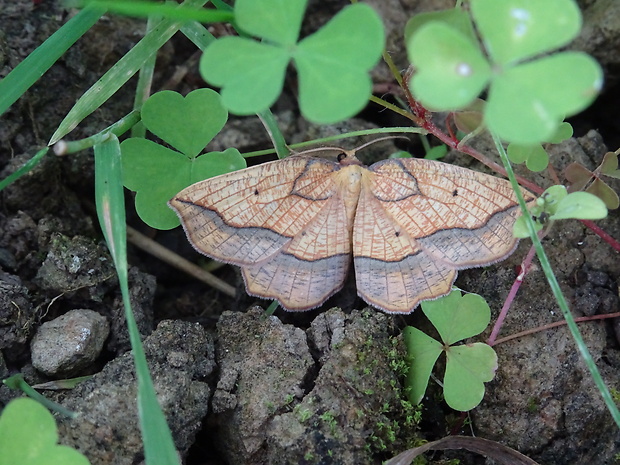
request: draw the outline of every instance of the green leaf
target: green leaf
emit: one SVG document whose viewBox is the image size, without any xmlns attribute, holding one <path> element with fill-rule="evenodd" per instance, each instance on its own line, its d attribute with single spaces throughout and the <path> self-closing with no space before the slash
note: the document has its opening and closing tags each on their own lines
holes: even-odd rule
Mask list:
<svg viewBox="0 0 620 465">
<path fill-rule="evenodd" d="M 537 172 L 544 170 L 548 166 L 549 157 L 542 145 L 538 144 L 530 146 L 511 143 L 507 149 L 507 154 L 510 160 L 515 163 L 521 163 L 525 162 L 527 167 L 530 171 Z"/>
<path fill-rule="evenodd" d="M 51 411 L 56 412 L 69 418 L 77 418 L 78 414 L 49 399 L 40 393 L 33 387 L 28 384 L 21 373 L 17 373 L 1 381 L 11 389 L 19 390 Z"/>
<path fill-rule="evenodd" d="M 480 296 L 476 294 L 466 294 L 462 296 L 459 291 L 455 290 L 448 295 L 440 299 L 422 302 L 422 309 L 425 314 L 437 329 L 445 345 L 449 345 L 466 338 L 468 338 L 480 333 L 487 327 L 490 321 L 490 308 L 484 299 Z"/>
<path fill-rule="evenodd" d="M 438 160 L 442 158 L 446 155 L 448 151 L 448 147 L 446 145 L 442 144 L 437 146 L 436 146 L 427 151 L 424 157 L 425 159 L 432 160 Z"/>
<path fill-rule="evenodd" d="M 143 123 L 154 134 L 181 152 L 190 157 L 196 157 L 223 127 L 227 120 L 227 110 L 223 107 L 219 94 L 211 89 L 199 89 L 191 92 L 185 97 L 176 92 L 170 91 L 159 92 L 153 95 L 144 103 L 141 114 Z"/>
<path fill-rule="evenodd" d="M 150 226 L 159 229 L 172 229 L 180 224 L 177 216 L 167 206 L 167 202 L 179 191 L 191 184 L 190 171 L 190 160 L 184 155 L 145 139 L 133 138 L 125 140 L 121 145 L 123 168 L 123 182 L 126 187 L 136 192 L 135 202 L 137 213 L 144 222 Z"/>
<path fill-rule="evenodd" d="M 536 205 L 530 210 L 536 231 L 541 231 L 545 222 L 572 218 L 586 220 L 597 220 L 607 216 L 607 209 L 615 205 L 617 195 L 605 184 L 598 179 L 588 188 L 587 192 L 578 192 L 568 193 L 566 187 L 559 185 L 548 187 L 536 201 Z M 525 216 L 520 216 L 514 224 L 513 232 L 516 237 L 522 238 L 529 237 Z M 587 179 L 593 174 L 578 165 L 573 165 L 570 173 L 580 176 L 584 174 L 580 171 L 584 169 Z M 599 194 L 598 196 L 592 194 Z"/>
<path fill-rule="evenodd" d="M 490 88 L 485 115 L 485 120 L 489 128 L 505 140 L 522 144 L 533 144 L 543 142 L 552 137 L 565 117 L 576 113 L 588 106 L 600 90 L 602 85 L 602 71 L 597 62 L 588 55 L 577 52 L 566 52 L 553 55 L 508 69 L 495 78 Z"/>
<path fill-rule="evenodd" d="M 513 226 L 513 235 L 518 238 L 522 239 L 530 237 L 529 232 L 527 225 L 526 218 L 523 216 L 519 216 L 515 222 Z M 536 233 L 542 229 L 544 225 L 539 222 L 534 223 Z"/>
<path fill-rule="evenodd" d="M 573 129 L 571 124 L 567 122 L 562 122 L 559 126 L 554 134 L 550 138 L 545 141 L 553 144 L 558 144 L 572 137 L 573 133 Z"/>
<path fill-rule="evenodd" d="M 259 112 L 267 109 L 276 101 L 282 90 L 286 68 L 290 59 L 290 53 L 283 48 L 262 43 L 239 37 L 224 37 L 214 42 L 207 47 L 200 61 L 200 72 L 203 78 L 212 85 L 221 87 L 221 94 L 224 105 L 233 113 L 240 115 L 247 115 Z"/>
<path fill-rule="evenodd" d="M 384 42 L 384 30 L 381 20 L 375 11 L 367 5 L 359 3 L 344 8 L 321 29 L 299 43 L 293 55 L 294 62 L 298 70 L 300 107 L 304 117 L 313 122 L 323 124 L 331 124 L 355 115 L 366 105 L 372 92 L 372 82 L 368 72 L 380 58 Z"/>
<path fill-rule="evenodd" d="M 422 303 L 422 310 L 437 329 L 444 343 L 442 344 L 413 327 L 405 327 L 404 338 L 411 364 L 406 383 L 410 402 L 419 403 L 426 389 L 431 370 L 442 350 L 446 352 L 447 357 L 444 381 L 444 395 L 447 403 L 453 408 L 464 411 L 475 407 L 483 397 L 484 391 L 483 383 L 491 380 L 497 367 L 497 357 L 492 348 L 485 344 L 479 343 L 456 346 L 450 344 L 477 334 L 484 330 L 490 321 L 490 310 L 488 305 L 479 295 L 469 294 L 462 296 L 457 289 L 446 296 L 434 301 L 426 301 Z"/>
<path fill-rule="evenodd" d="M 448 405 L 452 408 L 459 411 L 467 411 L 477 406 L 483 398 L 485 390 L 484 383 L 492 380 L 497 368 L 497 356 L 493 348 L 483 343 L 470 344 L 450 347 L 446 352 L 447 360 L 444 381 L 444 397 Z"/>
<path fill-rule="evenodd" d="M 49 147 L 45 147 L 40 150 L 29 160 L 23 165 L 16 170 L 5 178 L 0 181 L 0 191 L 1 191 L 8 186 L 20 178 L 28 173 L 36 167 L 40 163 L 43 158 L 49 151 Z"/>
<path fill-rule="evenodd" d="M 117 274 L 125 311 L 125 317 L 134 360 L 138 389 L 137 402 L 144 447 L 145 462 L 154 465 L 171 465 L 180 464 L 169 427 L 159 404 L 148 368 L 138 329 L 132 310 L 129 289 L 126 238 L 126 219 L 122 175 L 121 153 L 119 141 L 113 133 L 107 140 L 94 146 L 95 164 L 95 194 L 97 214 L 108 247 L 113 258 Z"/>
<path fill-rule="evenodd" d="M 234 15 L 229 11 L 191 7 L 174 3 L 161 4 L 154 1 L 137 0 L 87 0 L 88 6 L 96 6 L 117 14 L 136 17 L 150 17 L 157 16 L 169 19 L 206 22 L 228 22 L 234 19 Z"/>
<path fill-rule="evenodd" d="M 578 35 L 581 25 L 581 13 L 574 0 L 546 0 L 542 1 L 522 0 L 471 0 L 471 12 L 482 37 L 485 46 L 493 61 L 501 66 L 531 57 L 567 44 Z"/>
<path fill-rule="evenodd" d="M 551 220 L 569 219 L 569 218 L 589 220 L 601 219 L 607 217 L 607 210 L 604 201 L 594 195 L 587 192 L 574 192 L 569 194 L 558 203 L 555 213 L 551 216 Z"/>
<path fill-rule="evenodd" d="M 297 41 L 304 13 L 306 8 L 307 0 L 236 0 L 234 10 L 236 23 L 242 30 L 252 35 L 286 46 L 293 46 Z"/>
<path fill-rule="evenodd" d="M 0 465 L 88 465 L 89 461 L 85 456 L 76 450 L 66 446 L 57 444 L 58 436 L 56 424 L 53 416 L 47 409 L 34 400 L 26 398 L 20 398 L 10 401 L 1 413 L 0 420 Z"/>
<path fill-rule="evenodd" d="M 203 78 L 213 85 L 221 87 L 223 102 L 231 112 L 242 115 L 261 112 L 269 108 L 277 99 L 282 89 L 287 64 L 292 57 L 298 69 L 300 107 L 303 115 L 312 122 L 329 124 L 351 117 L 365 106 L 371 94 L 372 84 L 368 72 L 376 63 L 380 57 L 384 41 L 384 33 L 381 20 L 372 8 L 364 4 L 357 4 L 346 7 L 317 32 L 295 45 L 305 1 L 295 0 L 293 4 L 280 0 L 249 0 L 236 3 L 236 9 L 241 8 L 241 26 L 263 39 L 271 40 L 273 44 L 261 43 L 238 37 L 228 37 L 218 40 L 207 48 L 201 60 L 200 69 Z"/>
<path fill-rule="evenodd" d="M 407 21 L 405 28 L 405 42 L 407 43 L 412 36 L 424 25 L 434 21 L 444 23 L 465 36 L 470 39 L 473 44 L 477 41 L 476 34 L 471 20 L 469 16 L 464 10 L 457 8 L 452 9 L 421 13 L 414 16 Z"/>
<path fill-rule="evenodd" d="M 137 192 L 135 200 L 137 213 L 144 222 L 154 228 L 165 230 L 174 228 L 180 224 L 177 215 L 167 206 L 167 202 L 185 187 L 204 179 L 246 167 L 245 160 L 236 149 L 230 148 L 223 152 L 212 152 L 192 159 L 180 153 L 159 145 L 151 141 L 137 138 L 126 139 L 121 145 L 123 168 L 123 182 L 126 187 Z"/>
<path fill-rule="evenodd" d="M 411 79 L 410 85 L 415 96 L 426 106 L 433 110 L 442 111 L 464 108 L 474 100 L 486 86 L 491 76 L 490 66 L 475 43 L 464 35 L 445 24 L 438 22 L 432 22 L 421 27 L 406 44 L 410 60 L 417 70 Z"/>
<path fill-rule="evenodd" d="M 408 390 L 407 394 L 410 401 L 415 404 L 420 403 L 426 390 L 432 369 L 443 349 L 441 344 L 437 341 L 416 328 L 408 326 L 404 329 L 403 334 L 404 339 L 407 349 L 408 355 L 411 359 L 411 364 L 408 373 L 406 384 Z"/>
<path fill-rule="evenodd" d="M 530 153 L 529 153 L 532 147 L 513 143 L 508 145 L 507 149 L 507 153 L 508 157 L 512 163 L 519 164 L 524 163 L 528 158 Z"/>
<path fill-rule="evenodd" d="M 179 225 L 179 220 L 175 213 L 167 207 L 167 202 L 182 189 L 203 179 L 246 167 L 245 161 L 236 149 L 228 149 L 224 152 L 215 152 L 195 158 L 221 129 L 227 120 L 227 113 L 223 106 L 219 95 L 211 89 L 199 89 L 188 94 L 185 98 L 176 92 L 166 91 L 155 94 L 145 102 L 142 112 L 143 121 L 147 129 L 183 153 L 159 145 L 151 141 L 139 138 L 126 139 L 122 144 L 123 182 L 126 187 L 137 192 L 135 200 L 137 213 L 146 224 L 159 229 L 170 229 Z"/>
<path fill-rule="evenodd" d="M 568 194 L 566 187 L 562 185 L 554 185 L 546 189 L 541 196 L 537 199 L 536 203 L 547 213 L 551 215 L 555 214 L 557 210 L 559 204 Z"/>
<path fill-rule="evenodd" d="M 533 172 L 538 172 L 542 171 L 547 168 L 549 161 L 549 157 L 547 152 L 540 145 L 539 147 L 543 150 L 537 150 L 526 160 L 526 165 L 529 170 Z"/>
</svg>

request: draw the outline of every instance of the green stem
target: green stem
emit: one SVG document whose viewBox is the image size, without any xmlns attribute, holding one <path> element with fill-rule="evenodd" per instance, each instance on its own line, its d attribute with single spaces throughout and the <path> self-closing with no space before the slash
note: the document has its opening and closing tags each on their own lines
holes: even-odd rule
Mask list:
<svg viewBox="0 0 620 465">
<path fill-rule="evenodd" d="M 56 155 L 65 155 L 78 152 L 87 149 L 104 142 L 108 139 L 111 133 L 118 137 L 126 132 L 133 127 L 136 123 L 140 121 L 140 112 L 135 110 L 130 113 L 115 123 L 98 133 L 83 139 L 69 142 L 61 140 L 54 145 L 54 151 Z"/>
<path fill-rule="evenodd" d="M 379 128 L 349 132 L 336 135 L 290 145 L 288 147 L 292 149 L 296 149 L 314 146 L 325 143 L 344 139 L 376 134 L 397 133 L 427 134 L 427 131 L 421 128 L 415 127 L 391 127 L 389 128 Z M 246 158 L 267 155 L 274 153 L 274 149 L 266 149 L 258 151 L 248 152 L 242 155 Z"/>
<path fill-rule="evenodd" d="M 285 139 L 273 114 L 269 109 L 267 109 L 257 114 L 267 131 L 270 138 L 271 139 L 279 159 L 284 158 L 289 155 L 289 151 L 287 147 Z"/>
<path fill-rule="evenodd" d="M 24 380 L 23 375 L 20 373 L 3 380 L 3 383 L 13 390 L 20 390 L 26 394 L 26 395 L 40 403 L 50 410 L 57 412 L 69 418 L 76 418 L 78 414 L 65 408 L 61 405 L 48 399 L 33 388 Z"/>
<path fill-rule="evenodd" d="M 157 54 L 155 52 L 143 65 L 138 73 L 138 81 L 134 98 L 133 110 L 140 111 L 144 103 L 150 96 Z M 142 122 L 140 121 L 131 128 L 131 137 L 140 138 L 146 138 L 146 128 Z M 146 26 L 146 33 L 150 32 L 161 21 L 161 17 L 149 16 Z"/>
<path fill-rule="evenodd" d="M 523 214 L 526 220 L 527 227 L 542 268 L 551 288 L 553 294 L 556 299 L 579 351 L 587 367 L 591 373 L 594 382 L 601 394 L 606 405 L 618 427 L 620 427 L 620 413 L 614 402 L 610 392 L 605 384 L 595 363 L 584 342 L 577 325 L 570 311 L 550 264 L 548 259 L 536 232 L 534 223 L 527 209 L 527 207 L 508 158 L 499 138 L 496 134 L 492 133 L 495 144 L 503 163 L 510 181 L 515 192 Z"/>
</svg>

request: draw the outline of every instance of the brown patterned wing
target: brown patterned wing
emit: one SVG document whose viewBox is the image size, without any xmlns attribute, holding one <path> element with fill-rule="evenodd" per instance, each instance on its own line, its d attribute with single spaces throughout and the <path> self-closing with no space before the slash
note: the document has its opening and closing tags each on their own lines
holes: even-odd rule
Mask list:
<svg viewBox="0 0 620 465">
<path fill-rule="evenodd" d="M 457 270 L 487 265 L 504 259 L 516 249 L 517 239 L 512 236 L 512 226 L 520 213 L 516 198 L 508 181 L 444 163 L 418 159 L 395 159 L 382 161 L 371 166 L 363 177 L 353 232 L 354 260 L 358 294 L 369 303 L 388 312 L 410 312 L 423 300 L 437 298 L 448 293 L 457 275 Z M 532 193 L 523 190 L 527 202 L 534 200 Z"/>
<path fill-rule="evenodd" d="M 248 294 L 266 298 L 276 298 L 287 310 L 305 310 L 318 306 L 342 288 L 350 262 L 351 245 L 350 238 L 352 214 L 348 214 L 335 178 L 339 165 L 325 160 L 302 157 L 291 157 L 205 180 L 183 190 L 169 202 L 180 218 L 189 240 L 198 251 L 217 260 L 238 265 L 242 268 Z"/>
</svg>

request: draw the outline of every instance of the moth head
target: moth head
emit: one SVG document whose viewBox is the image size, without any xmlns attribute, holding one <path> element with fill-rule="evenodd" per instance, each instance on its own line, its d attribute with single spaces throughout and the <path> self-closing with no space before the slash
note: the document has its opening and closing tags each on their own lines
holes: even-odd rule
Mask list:
<svg viewBox="0 0 620 465">
<path fill-rule="evenodd" d="M 356 156 L 357 152 L 375 143 L 387 140 L 399 138 L 408 140 L 408 138 L 401 136 L 387 136 L 374 139 L 359 146 L 350 149 L 346 149 L 342 147 L 333 146 L 319 147 L 309 149 L 299 152 L 293 152 L 292 155 L 299 156 L 313 156 L 315 157 L 329 159 L 338 163 L 343 166 L 356 165 L 364 165 Z"/>
</svg>

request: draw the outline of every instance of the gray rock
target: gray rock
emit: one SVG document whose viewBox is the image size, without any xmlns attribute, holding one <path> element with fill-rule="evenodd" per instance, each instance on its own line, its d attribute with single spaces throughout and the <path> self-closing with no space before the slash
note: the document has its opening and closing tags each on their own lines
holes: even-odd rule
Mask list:
<svg viewBox="0 0 620 465">
<path fill-rule="evenodd" d="M 55 292 L 70 294 L 82 288 L 88 288 L 91 300 L 100 301 L 104 290 L 99 288 L 101 284 L 115 277 L 115 272 L 113 262 L 105 246 L 96 244 L 92 239 L 80 236 L 70 237 L 60 234 L 52 234 L 49 251 L 46 258 L 37 273 L 35 281 L 43 289 Z"/>
<path fill-rule="evenodd" d="M 300 329 L 281 323 L 276 317 L 265 317 L 262 308 L 253 308 L 248 314 L 225 312 L 218 323 L 219 347 L 217 352 L 222 375 L 212 402 L 218 402 L 218 408 L 229 407 L 215 416 L 219 426 L 215 443 L 220 445 L 228 463 L 257 465 L 264 464 L 317 463 L 372 464 L 392 453 L 401 451 L 407 442 L 415 440 L 415 425 L 406 419 L 407 402 L 402 403 L 404 397 L 395 364 L 402 360 L 403 348 L 400 339 L 390 336 L 396 333 L 392 317 L 372 310 L 345 315 L 340 309 L 333 309 L 319 315 L 305 335 Z M 314 363 L 310 356 L 310 345 L 319 351 L 319 360 Z"/>
<path fill-rule="evenodd" d="M 75 309 L 51 321 L 42 324 L 38 329 L 36 334 L 31 343 L 32 359 L 33 366 L 40 371 L 52 377 L 74 375 L 84 368 L 89 366 L 100 354 L 109 332 L 109 324 L 106 318 L 94 311 L 86 309 Z"/>
<path fill-rule="evenodd" d="M 92 378 L 65 394 L 60 394 L 58 399 L 63 405 L 79 414 L 76 419 L 59 418 L 59 434 L 61 443 L 76 448 L 84 453 L 93 465 L 133 465 L 143 459 L 143 448 L 138 419 L 136 378 L 132 353 L 127 353 L 110 362 Z M 210 389 L 203 380 L 215 369 L 213 340 L 198 323 L 165 320 L 160 323 L 155 330 L 143 343 L 155 389 L 173 436 L 177 449 L 181 456 L 185 456 L 207 412 Z"/>
<path fill-rule="evenodd" d="M 267 317 L 261 307 L 254 307 L 248 313 L 224 312 L 217 324 L 219 343 L 217 350 L 217 362 L 220 367 L 220 381 L 214 394 L 214 409 L 218 410 L 217 418 L 221 426 L 216 443 L 222 446 L 222 453 L 230 463 L 239 464 L 246 463 L 259 464 L 258 458 L 262 453 L 269 436 L 269 425 L 276 413 L 288 409 L 294 397 L 300 392 L 302 384 L 313 364 L 303 330 L 282 323 L 275 316 Z"/>
</svg>

